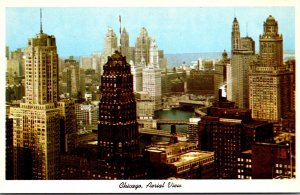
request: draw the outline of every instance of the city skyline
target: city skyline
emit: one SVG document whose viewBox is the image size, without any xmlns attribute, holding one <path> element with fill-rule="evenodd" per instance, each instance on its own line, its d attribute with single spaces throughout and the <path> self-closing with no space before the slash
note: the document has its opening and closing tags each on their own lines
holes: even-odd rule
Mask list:
<svg viewBox="0 0 300 195">
<path fill-rule="evenodd" d="M 53 35 L 58 39 L 58 52 L 60 56 L 79 56 L 88 55 L 96 51 L 104 52 L 104 38 L 107 31 L 108 27 L 112 27 L 119 40 L 119 22 L 118 20 L 119 14 L 122 18 L 122 29 L 124 26 L 129 34 L 129 40 L 130 46 L 134 46 L 137 37 L 142 27 L 146 28 L 150 36 L 155 39 L 159 47 L 164 50 L 166 54 L 183 53 L 219 52 L 225 50 L 230 51 L 230 39 L 231 33 L 228 27 L 236 16 L 240 26 L 241 36 L 248 36 L 253 38 L 256 44 L 256 52 L 259 50 L 258 43 L 259 36 L 262 32 L 261 27 L 266 17 L 272 15 L 279 21 L 280 32 L 284 36 L 284 50 L 295 50 L 295 9 L 292 7 L 228 7 L 217 8 L 213 7 L 171 8 L 63 8 L 43 8 L 43 28 L 46 33 Z M 6 8 L 6 44 L 12 50 L 25 47 L 27 38 L 35 35 L 39 30 L 40 21 L 39 12 L 39 8 Z M 179 43 L 174 46 L 174 39 Z M 210 22 L 206 22 L 209 17 Z M 29 18 L 33 20 L 26 20 Z M 217 25 L 210 25 L 213 23 Z"/>
<path fill-rule="evenodd" d="M 233 191 L 292 191 L 297 189 L 293 180 L 298 181 L 299 174 L 296 175 L 296 145 L 295 104 L 296 100 L 295 77 L 295 55 L 285 61 L 282 54 L 289 44 L 295 49 L 295 7 L 282 7 L 285 20 L 273 12 L 253 12 L 253 16 L 247 12 L 232 8 L 207 8 L 211 10 L 232 10 L 232 17 L 223 17 L 222 12 L 215 13 L 211 20 L 205 21 L 206 27 L 194 23 L 186 34 L 181 31 L 171 33 L 177 25 L 184 30 L 184 19 L 175 21 L 173 26 L 165 25 L 168 21 L 150 23 L 155 16 L 145 20 L 147 24 L 141 26 L 138 20 L 143 21 L 143 17 L 132 20 L 123 13 L 127 11 L 134 14 L 134 9 L 143 9 L 147 19 L 147 10 L 184 10 L 189 16 L 194 15 L 187 10 L 203 10 L 199 8 L 94 8 L 69 8 L 65 9 L 81 11 L 81 20 L 93 25 L 99 18 L 91 16 L 99 10 L 118 10 L 110 13 L 110 19 L 103 18 L 103 22 L 110 22 L 119 43 L 119 15 L 122 15 L 122 25 L 129 34 L 130 44 L 120 53 L 107 35 L 108 26 L 89 28 L 74 16 L 72 20 L 78 23 L 79 28 L 68 22 L 72 15 L 61 15 L 51 11 L 64 8 L 43 8 L 43 25 L 40 26 L 40 7 L 34 8 L 5 8 L 6 32 L 7 59 L 6 68 L 6 107 L 5 134 L 6 142 L 5 159 L 6 180 L 39 179 L 60 179 L 63 185 L 69 180 L 73 180 L 62 189 L 79 192 L 84 184 L 84 189 L 93 189 L 97 184 L 97 190 L 129 192 L 137 189 L 141 192 L 148 192 L 156 189 L 155 185 L 164 186 L 161 192 L 189 192 L 208 189 L 216 192 L 222 189 Z M 254 117 L 248 105 L 243 108 L 234 100 L 222 96 L 219 87 L 225 83 L 231 90 L 238 91 L 232 87 L 237 74 L 241 77 L 254 78 L 249 84 L 255 95 L 231 94 L 231 97 L 261 97 L 266 99 L 266 94 L 272 98 L 277 90 L 285 91 L 278 96 L 288 114 L 275 121 L 270 122 L 262 116 Z M 164 57 L 171 52 L 169 48 L 176 50 L 194 49 L 199 53 L 215 48 L 222 53 L 219 59 L 197 59 L 197 65 L 171 69 L 164 68 Z M 33 15 L 22 21 L 24 30 L 17 31 L 8 28 L 8 19 L 7 14 L 9 9 L 25 9 Z M 134 90 L 138 78 L 142 87 L 153 82 L 160 90 L 159 104 L 161 108 L 156 108 L 150 93 L 154 88 Z M 23 188 L 30 191 L 40 191 L 41 185 L 36 188 L 34 182 L 26 186 L 21 181 L 17 188 L 4 180 L 4 191 Z M 141 44 L 135 44 L 142 27 L 146 28 L 149 35 L 157 44 L 151 42 L 144 50 L 145 37 L 140 39 Z M 16 51 L 8 42 L 9 33 L 15 34 L 13 42 L 23 39 L 23 49 Z M 255 105 L 259 112 L 274 108 L 270 104 L 270 99 L 265 103 Z M 90 57 L 91 62 L 79 67 L 77 56 Z M 233 32 L 234 17 L 238 20 L 240 33 L 237 37 Z M 273 185 L 255 186 L 260 179 L 271 180 Z M 156 111 L 172 113 L 178 119 L 157 115 Z M 181 117 L 178 111 L 189 110 L 194 116 Z M 274 181 L 280 178 L 289 178 L 291 182 L 287 185 Z M 247 183 L 232 182 L 226 179 L 248 179 Z M 153 70 L 147 76 L 143 71 L 157 66 L 157 75 Z M 238 13 L 248 14 L 248 24 Z M 78 185 L 74 179 L 89 180 Z M 44 190 L 59 189 L 50 184 Z M 269 75 L 274 75 L 281 80 L 271 80 Z M 175 126 L 186 124 L 183 131 Z M 117 179 L 117 181 L 106 182 L 102 179 Z M 170 124 L 167 130 L 163 128 L 162 124 Z M 169 141 L 161 141 L 157 136 L 161 136 Z M 214 20 L 220 18 L 220 22 L 213 25 Z M 272 88 L 272 83 L 278 83 L 277 88 Z M 241 87 L 244 81 L 236 80 Z M 250 69 L 241 69 L 243 64 Z M 149 62 L 145 68 L 145 57 Z M 135 60 L 141 54 L 142 60 Z M 102 180 L 96 184 L 93 179 Z M 235 39 L 239 44 L 234 47 Z M 49 23 L 49 18 L 56 18 Z M 203 22 L 198 17 L 195 21 Z M 162 131 L 168 135 L 161 135 Z M 119 179 L 129 180 L 124 182 Z M 279 39 L 273 39 L 278 35 Z"/>
</svg>

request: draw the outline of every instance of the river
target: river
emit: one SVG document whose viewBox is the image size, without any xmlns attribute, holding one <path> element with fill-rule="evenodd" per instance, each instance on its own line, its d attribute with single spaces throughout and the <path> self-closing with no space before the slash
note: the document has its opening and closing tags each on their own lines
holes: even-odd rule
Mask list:
<svg viewBox="0 0 300 195">
<path fill-rule="evenodd" d="M 174 108 L 170 110 L 161 110 L 155 111 L 154 116 L 155 119 L 159 119 L 157 118 L 164 119 L 172 119 L 187 120 L 190 118 L 194 117 L 194 111 L 195 110 L 191 109 Z M 176 131 L 185 133 L 187 130 L 188 125 L 177 125 L 176 127 Z M 160 125 L 160 129 L 170 131 L 170 125 Z"/>
</svg>

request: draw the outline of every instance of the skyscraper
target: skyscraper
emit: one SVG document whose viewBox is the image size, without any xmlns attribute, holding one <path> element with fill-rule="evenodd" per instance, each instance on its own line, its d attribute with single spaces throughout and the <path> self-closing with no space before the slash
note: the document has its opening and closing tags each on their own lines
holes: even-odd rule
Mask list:
<svg viewBox="0 0 300 195">
<path fill-rule="evenodd" d="M 148 66 L 143 70 L 143 91 L 145 91 L 149 92 L 151 99 L 154 101 L 155 105 L 155 109 L 160 109 L 161 107 L 161 100 L 162 96 L 161 87 L 161 71 L 159 67 L 158 56 L 158 48 L 156 43 L 155 40 L 151 40 L 150 53 L 150 62 Z"/>
<path fill-rule="evenodd" d="M 236 50 L 240 48 L 240 33 L 239 24 L 235 16 L 232 27 L 232 29 L 231 45 L 232 51 Z"/>
<path fill-rule="evenodd" d="M 144 59 L 147 65 L 149 63 L 149 59 L 150 43 L 151 39 L 145 27 L 142 27 L 139 35 L 137 38 L 135 46 L 135 64 L 140 64 L 142 60 L 143 59 Z"/>
<path fill-rule="evenodd" d="M 63 83 L 66 83 L 66 91 L 63 91 L 68 93 L 72 97 L 77 97 L 77 95 L 80 90 L 79 71 L 79 63 L 72 57 L 74 56 L 70 56 L 70 58 L 65 60 L 64 63 L 65 65 L 63 70 L 62 71 L 62 79 Z"/>
<path fill-rule="evenodd" d="M 120 44 L 121 42 L 121 51 L 122 55 L 126 56 L 127 58 L 127 52 L 129 45 L 129 37 L 128 33 L 124 27 L 121 33 Z"/>
<path fill-rule="evenodd" d="M 102 63 L 106 63 L 107 61 L 107 57 L 112 55 L 117 48 L 118 47 L 117 38 L 116 34 L 115 33 L 112 28 L 109 27 L 105 37 L 104 40 L 104 62 Z"/>
<path fill-rule="evenodd" d="M 248 78 L 249 68 L 254 59 L 255 50 L 254 42 L 250 37 L 246 37 L 240 38 L 239 26 L 238 22 L 236 18 L 234 18 L 232 29 L 232 52 L 231 67 L 232 65 L 231 72 L 231 77 L 232 89 L 231 87 L 232 92 L 232 96 L 230 100 L 234 101 L 238 107 L 243 108 L 249 108 L 249 80 Z"/>
<path fill-rule="evenodd" d="M 249 75 L 249 83 L 250 87 L 249 92 L 250 110 L 251 108 L 253 118 L 263 119 L 276 121 L 285 116 L 286 112 L 291 109 L 291 102 L 289 98 L 293 92 L 291 84 L 292 74 L 294 74 L 283 65 L 283 43 L 282 35 L 278 33 L 278 24 L 274 17 L 270 15 L 264 23 L 264 30 L 262 35 L 260 35 L 260 60 L 253 64 L 251 67 Z"/>
<path fill-rule="evenodd" d="M 20 107 L 11 108 L 9 117 L 13 119 L 13 144 L 14 166 L 14 179 L 57 179 L 58 173 L 57 163 L 59 159 L 59 118 L 59 108 L 57 108 L 58 94 L 58 57 L 55 37 L 52 35 L 50 36 L 42 32 L 42 22 L 40 31 L 35 38 L 28 39 L 28 46 L 25 51 L 26 60 L 25 65 L 25 86 L 26 102 L 20 104 Z"/>
<path fill-rule="evenodd" d="M 104 71 L 101 80 L 101 89 L 102 97 L 99 104 L 99 114 L 98 137 L 99 159 L 103 160 L 100 166 L 101 177 L 108 179 L 131 179 L 138 178 L 139 170 L 140 163 L 136 162 L 139 157 L 138 124 L 136 118 L 136 103 L 133 91 L 133 77 L 131 73 L 130 66 L 126 61 L 126 58 L 121 55 L 117 50 L 111 57 L 108 57 L 108 61 L 104 66 Z"/>
</svg>

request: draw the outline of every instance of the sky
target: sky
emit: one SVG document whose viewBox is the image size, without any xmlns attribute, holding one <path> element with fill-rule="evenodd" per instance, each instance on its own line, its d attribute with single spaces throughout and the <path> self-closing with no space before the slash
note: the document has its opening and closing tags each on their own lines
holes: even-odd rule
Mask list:
<svg viewBox="0 0 300 195">
<path fill-rule="evenodd" d="M 61 7 L 42 7 L 43 13 L 43 32 L 56 37 L 58 52 L 60 56 L 76 56 L 89 55 L 96 51 L 103 52 L 104 44 L 104 38 L 107 31 L 108 27 L 112 27 L 119 38 L 119 14 L 122 18 L 122 29 L 124 26 L 129 34 L 130 46 L 134 46 L 137 37 L 142 27 L 146 28 L 151 38 L 155 39 L 159 48 L 163 50 L 166 54 L 187 53 L 220 52 L 224 50 L 231 51 L 231 37 L 232 23 L 236 16 L 240 26 L 241 37 L 245 37 L 246 33 L 256 41 L 256 50 L 259 51 L 259 36 L 263 31 L 263 23 L 269 15 L 273 15 L 278 22 L 279 28 L 279 32 L 283 34 L 283 40 L 284 50 L 295 50 L 295 9 L 292 7 L 156 7 L 144 7 L 140 8 L 132 7 L 124 7 L 120 8 L 114 7 L 102 7 L 98 8 L 86 7 L 82 8 L 76 7 L 65 8 Z M 35 37 L 40 28 L 40 17 L 39 8 L 35 7 L 7 7 L 5 15 L 6 29 L 6 44 L 12 51 L 18 48 L 26 48 L 28 38 Z"/>
</svg>

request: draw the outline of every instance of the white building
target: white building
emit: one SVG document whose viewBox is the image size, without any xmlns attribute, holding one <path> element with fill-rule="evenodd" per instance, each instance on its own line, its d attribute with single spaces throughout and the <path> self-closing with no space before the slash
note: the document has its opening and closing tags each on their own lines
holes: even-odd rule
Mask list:
<svg viewBox="0 0 300 195">
<path fill-rule="evenodd" d="M 149 92 L 151 99 L 154 101 L 155 105 L 155 110 L 160 109 L 162 100 L 161 101 L 162 96 L 161 83 L 161 71 L 159 67 L 158 50 L 155 40 L 153 40 L 152 42 L 151 40 L 150 51 L 150 63 L 147 67 L 143 69 L 143 75 L 142 73 L 143 81 L 143 91 L 145 91 Z"/>
</svg>

